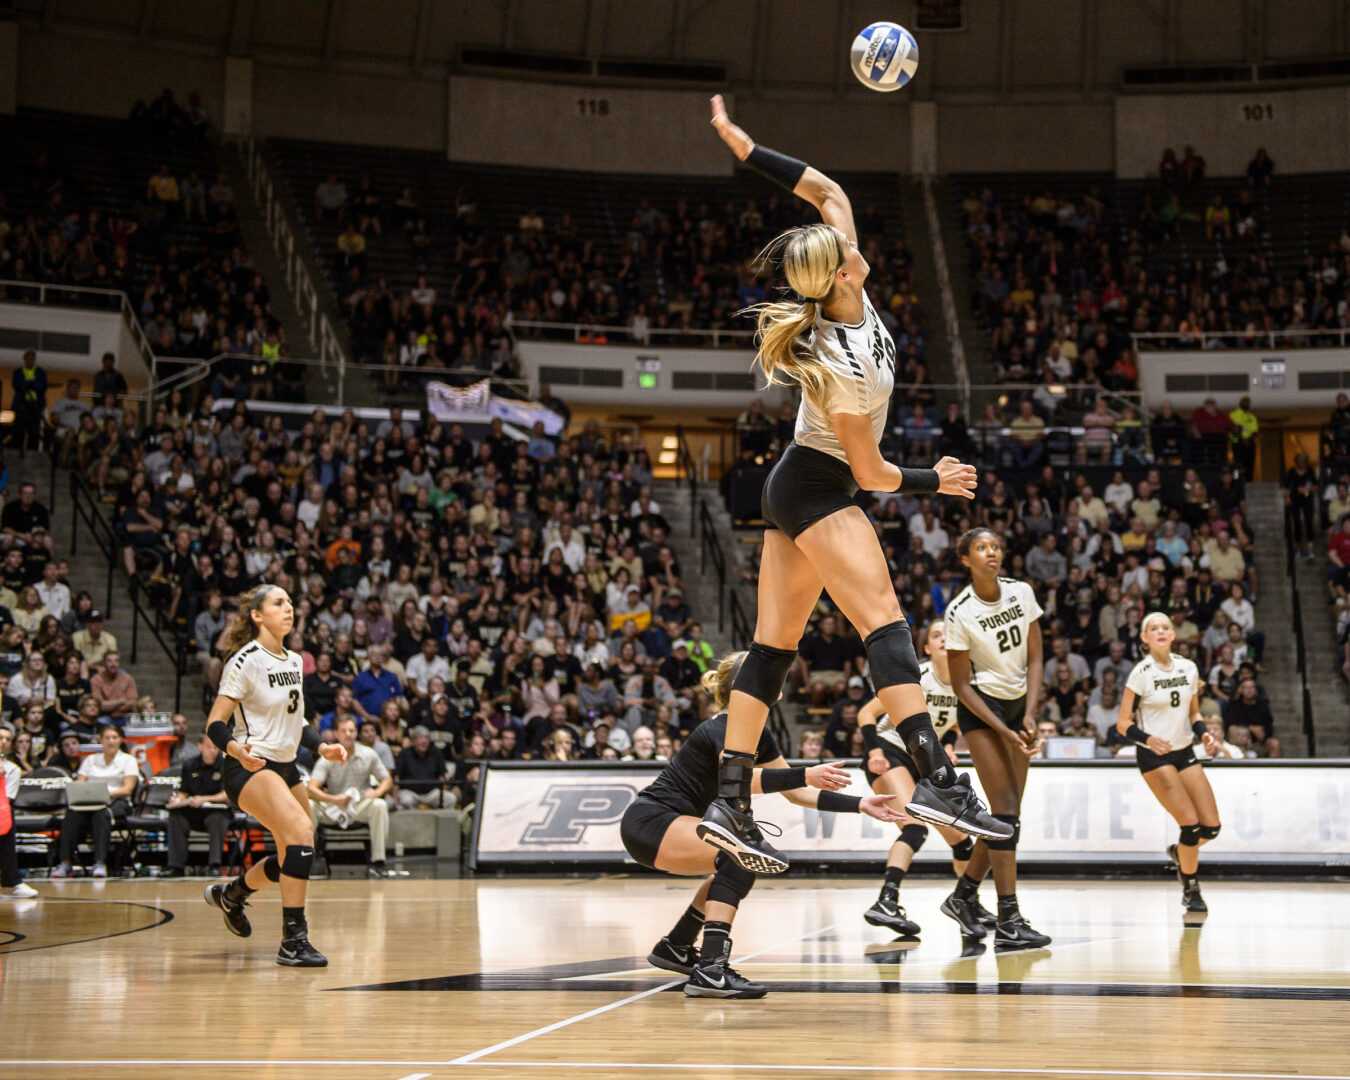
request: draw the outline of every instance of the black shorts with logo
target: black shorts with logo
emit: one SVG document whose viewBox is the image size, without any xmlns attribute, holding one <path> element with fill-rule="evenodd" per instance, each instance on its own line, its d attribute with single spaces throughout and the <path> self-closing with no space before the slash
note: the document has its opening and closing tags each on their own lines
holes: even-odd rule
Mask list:
<svg viewBox="0 0 1350 1080">
<path fill-rule="evenodd" d="M 257 774 L 248 770 L 233 757 L 226 755 L 224 759 L 222 782 L 230 804 L 237 809 L 242 809 L 239 805 L 239 796 L 248 781 Z M 266 761 L 263 769 L 257 772 L 272 771 L 280 775 L 288 788 L 292 787 L 303 782 L 297 763 L 293 760 L 285 763 Z"/>
<path fill-rule="evenodd" d="M 630 804 L 621 821 L 621 838 L 627 852 L 636 862 L 650 869 L 656 869 L 656 858 L 663 838 L 672 821 L 683 815 L 654 799 L 640 795 Z"/>
<path fill-rule="evenodd" d="M 811 525 L 837 511 L 852 505 L 859 488 L 847 463 L 821 451 L 791 442 L 770 472 L 761 494 L 761 514 L 771 526 L 779 529 L 793 540 Z"/>
<path fill-rule="evenodd" d="M 1163 766 L 1171 765 L 1179 772 L 1200 764 L 1195 755 L 1193 746 L 1188 746 L 1164 755 L 1159 755 L 1140 745 L 1136 753 L 1136 763 L 1141 773 L 1147 773 Z"/>
<path fill-rule="evenodd" d="M 1023 727 L 1026 708 L 1026 696 L 1008 700 L 991 697 L 974 687 L 979 696 L 1005 725 L 1014 731 L 1020 731 Z M 963 734 L 978 730 L 990 730 L 988 725 L 961 702 L 958 706 L 957 719 L 960 730 Z"/>
</svg>

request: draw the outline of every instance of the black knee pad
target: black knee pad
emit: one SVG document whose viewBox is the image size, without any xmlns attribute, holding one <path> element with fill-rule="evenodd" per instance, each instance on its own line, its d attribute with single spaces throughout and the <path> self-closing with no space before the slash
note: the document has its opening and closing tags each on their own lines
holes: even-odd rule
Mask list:
<svg viewBox="0 0 1350 1080">
<path fill-rule="evenodd" d="M 732 690 L 747 694 L 771 708 L 779 699 L 789 670 L 798 655 L 796 650 L 783 650 L 753 641 L 733 678 Z"/>
<path fill-rule="evenodd" d="M 896 726 L 909 754 L 917 766 L 922 776 L 933 779 L 938 785 L 944 787 L 954 782 L 956 777 L 932 723 L 930 715 L 925 711 L 906 718 Z"/>
<path fill-rule="evenodd" d="M 1186 825 L 1180 827 L 1179 844 L 1183 846 L 1197 846 L 1201 837 L 1203 834 L 1202 827 L 1198 825 Z"/>
<path fill-rule="evenodd" d="M 275 855 L 271 855 L 264 859 L 262 864 L 264 873 L 267 879 L 274 883 L 279 882 L 282 872 L 280 863 Z"/>
<path fill-rule="evenodd" d="M 310 878 L 312 865 L 314 860 L 314 850 L 311 846 L 287 845 L 280 869 L 281 874 L 306 881 Z"/>
<path fill-rule="evenodd" d="M 951 854 L 954 859 L 962 861 L 969 861 L 973 854 L 974 846 L 974 841 L 969 837 L 967 837 L 951 847 Z"/>
<path fill-rule="evenodd" d="M 878 628 L 868 635 L 864 643 L 868 659 L 870 678 L 875 690 L 897 685 L 920 683 L 920 671 L 909 625 L 903 621 L 897 621 Z"/>
<path fill-rule="evenodd" d="M 1012 827 L 1013 831 L 1011 836 L 1005 839 L 986 839 L 986 844 L 990 850 L 1015 851 L 1020 837 L 1020 816 L 1013 814 L 994 814 L 993 816 L 999 820 L 1006 823 Z"/>
<path fill-rule="evenodd" d="M 913 824 L 907 824 L 900 829 L 899 840 L 909 846 L 915 854 L 923 847 L 928 835 L 928 829 L 925 825 Z"/>
<path fill-rule="evenodd" d="M 1221 825 L 1208 826 L 1204 825 L 1199 825 L 1195 827 L 1198 836 L 1203 839 L 1212 841 L 1218 837 L 1221 831 Z"/>
<path fill-rule="evenodd" d="M 741 866 L 737 861 L 724 853 L 719 853 L 715 862 L 715 873 L 708 894 L 708 900 L 723 903 L 735 908 L 749 893 L 755 884 L 755 875 Z"/>
</svg>

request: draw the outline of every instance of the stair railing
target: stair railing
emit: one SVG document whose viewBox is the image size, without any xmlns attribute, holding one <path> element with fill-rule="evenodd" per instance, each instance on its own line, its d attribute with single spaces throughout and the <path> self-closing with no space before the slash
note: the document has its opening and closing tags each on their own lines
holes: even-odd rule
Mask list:
<svg viewBox="0 0 1350 1080">
<path fill-rule="evenodd" d="M 1308 756 L 1316 757 L 1316 737 L 1312 696 L 1308 678 L 1307 653 L 1302 608 L 1297 579 L 1296 544 L 1294 534 L 1292 511 L 1286 506 L 1285 519 L 1286 570 L 1290 592 L 1296 656 L 1296 666 L 1300 682 L 1302 715 L 1302 730 L 1306 738 Z"/>
</svg>

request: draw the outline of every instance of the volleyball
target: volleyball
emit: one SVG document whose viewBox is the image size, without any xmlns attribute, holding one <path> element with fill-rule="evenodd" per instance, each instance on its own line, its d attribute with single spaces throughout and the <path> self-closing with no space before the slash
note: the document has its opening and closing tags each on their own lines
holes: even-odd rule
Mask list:
<svg viewBox="0 0 1350 1080">
<path fill-rule="evenodd" d="M 919 54 L 917 42 L 908 30 L 894 22 L 880 21 L 869 25 L 857 34 L 851 48 L 851 66 L 855 75 L 862 84 L 870 89 L 883 92 L 895 91 L 907 85 L 917 71 Z"/>
</svg>

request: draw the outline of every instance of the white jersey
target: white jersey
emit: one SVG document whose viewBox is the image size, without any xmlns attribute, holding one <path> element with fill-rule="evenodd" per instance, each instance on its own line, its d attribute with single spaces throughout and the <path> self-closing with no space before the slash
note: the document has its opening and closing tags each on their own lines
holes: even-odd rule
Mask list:
<svg viewBox="0 0 1350 1080">
<path fill-rule="evenodd" d="M 1160 737 L 1169 743 L 1173 750 L 1186 749 L 1193 741 L 1190 716 L 1191 702 L 1195 694 L 1199 677 L 1196 665 L 1185 657 L 1173 655 L 1169 667 L 1163 668 L 1150 655 L 1138 663 L 1131 672 L 1125 686 L 1137 696 L 1139 708 L 1139 725 L 1148 735 Z"/>
<path fill-rule="evenodd" d="M 287 763 L 295 760 L 305 722 L 302 657 L 289 649 L 283 656 L 272 653 L 255 640 L 244 646 L 226 662 L 219 686 L 219 693 L 237 702 L 233 715 L 233 737 L 242 744 L 248 743 L 257 757 L 280 763 Z"/>
<path fill-rule="evenodd" d="M 999 577 L 1000 597 L 990 604 L 976 594 L 973 585 L 967 585 L 952 601 L 945 613 L 947 651 L 968 651 L 972 674 L 972 685 L 990 697 L 1001 700 L 1015 700 L 1027 694 L 1028 642 L 1030 625 L 1044 614 L 1031 586 L 1021 580 Z"/>
<path fill-rule="evenodd" d="M 930 718 L 939 741 L 950 731 L 956 731 L 958 699 L 953 688 L 941 681 L 931 663 L 925 660 L 920 667 L 920 685 L 924 692 Z M 877 735 L 902 750 L 908 750 L 887 713 L 878 718 Z"/>
<path fill-rule="evenodd" d="M 836 377 L 831 383 L 828 412 L 868 416 L 878 445 L 883 437 L 893 387 L 896 349 L 893 340 L 864 290 L 862 322 L 855 324 L 838 323 L 819 316 L 808 344 Z M 803 393 L 796 420 L 793 441 L 847 462 L 847 456 L 836 436 L 827 413 Z"/>
</svg>

